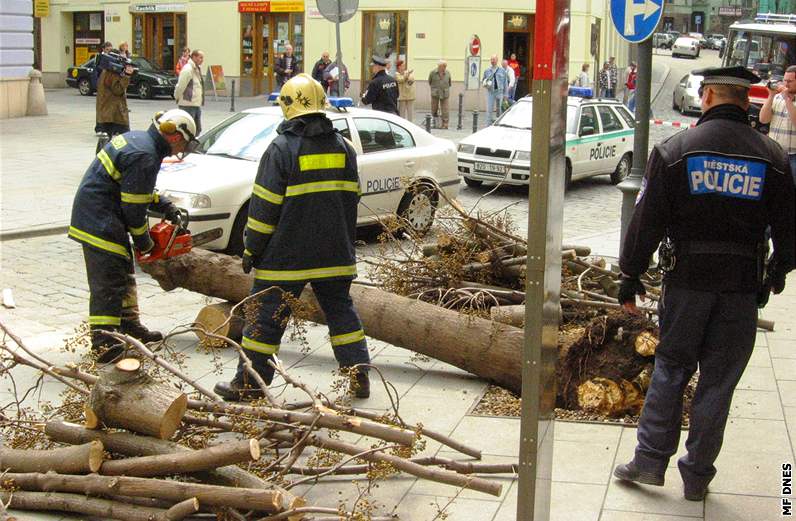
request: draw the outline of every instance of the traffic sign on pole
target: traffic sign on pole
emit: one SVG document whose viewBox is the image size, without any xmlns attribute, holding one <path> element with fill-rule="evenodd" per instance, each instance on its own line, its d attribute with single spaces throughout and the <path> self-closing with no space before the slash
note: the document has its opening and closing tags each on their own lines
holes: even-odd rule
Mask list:
<svg viewBox="0 0 796 521">
<path fill-rule="evenodd" d="M 652 35 L 660 20 L 663 12 L 663 0 L 647 0 L 637 3 L 633 0 L 610 0 L 610 12 L 613 25 L 622 38 L 632 43 L 638 43 L 647 39 Z"/>
</svg>

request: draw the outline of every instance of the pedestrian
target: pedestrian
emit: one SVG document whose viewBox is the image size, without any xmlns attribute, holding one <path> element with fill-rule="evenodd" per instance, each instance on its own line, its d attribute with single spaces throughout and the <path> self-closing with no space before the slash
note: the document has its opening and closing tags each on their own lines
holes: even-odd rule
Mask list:
<svg viewBox="0 0 796 521">
<path fill-rule="evenodd" d="M 406 63 L 402 60 L 396 61 L 396 73 L 395 77 L 398 84 L 399 93 L 398 102 L 400 116 L 409 121 L 414 121 L 414 104 L 416 97 L 416 91 L 415 80 L 413 74 L 413 70 L 406 70 Z"/>
<path fill-rule="evenodd" d="M 631 62 L 626 73 L 625 92 L 624 91 L 625 102 L 631 111 L 635 112 L 635 93 L 637 77 L 637 68 L 635 62 Z"/>
<path fill-rule="evenodd" d="M 618 73 L 617 66 L 615 61 L 615 57 L 611 56 L 609 60 L 610 87 L 609 98 L 616 98 L 616 91 L 618 84 Z"/>
<path fill-rule="evenodd" d="M 98 90 L 99 77 L 102 71 L 103 64 L 101 55 L 112 51 L 113 47 L 111 41 L 105 41 L 94 59 L 94 69 L 90 77 L 91 85 L 91 89 L 95 92 L 99 91 Z M 98 97 L 95 101 L 95 134 L 100 135 L 104 133 L 102 126 L 99 122 L 99 117 L 100 105 Z"/>
<path fill-rule="evenodd" d="M 428 79 L 432 102 L 431 107 L 435 125 L 436 128 L 448 129 L 449 121 L 449 106 L 450 90 L 452 83 L 451 75 L 447 68 L 447 63 L 443 60 L 439 60 L 436 68 L 430 72 Z"/>
<path fill-rule="evenodd" d="M 576 79 L 573 84 L 578 87 L 588 88 L 591 84 L 589 72 L 590 64 L 584 63 L 582 66 L 581 71 Z"/>
<path fill-rule="evenodd" d="M 204 78 L 201 68 L 205 56 L 201 50 L 195 49 L 190 53 L 190 58 L 181 71 L 174 92 L 174 97 L 177 103 L 178 107 L 191 115 L 195 123 L 197 137 L 201 132 L 202 128 L 201 121 L 201 109 L 205 102 L 204 89 Z"/>
<path fill-rule="evenodd" d="M 508 62 L 509 67 L 513 70 L 515 80 L 513 88 L 512 88 L 509 96 L 512 101 L 516 100 L 516 94 L 517 86 L 520 80 L 521 76 L 521 66 L 517 58 L 516 53 L 511 53 Z"/>
<path fill-rule="evenodd" d="M 634 297 L 646 294 L 639 277 L 647 271 L 652 253 L 661 241 L 660 266 L 664 273 L 660 312 L 660 342 L 656 350 L 654 370 L 639 421 L 634 459 L 615 468 L 614 475 L 619 479 L 662 487 L 669 459 L 678 449 L 685 389 L 698 367 L 699 376 L 690 411 L 690 424 L 685 454 L 678 462 L 686 500 L 702 501 L 716 472 L 714 464 L 721 447 L 733 393 L 750 358 L 755 343 L 757 310 L 766 304 L 770 293 L 782 293 L 786 274 L 794 268 L 796 238 L 793 182 L 782 150 L 773 140 L 751 128 L 748 118 L 749 88 L 761 79 L 742 66 L 692 71 L 705 78 L 699 89 L 703 114 L 695 127 L 654 145 L 621 252 L 619 301 L 627 312 L 638 313 Z M 767 226 L 771 228 L 774 250 L 764 278 L 761 270 Z"/>
<path fill-rule="evenodd" d="M 599 74 L 599 82 L 600 92 L 599 96 L 602 98 L 613 98 L 614 87 L 612 87 L 616 85 L 612 81 L 612 75 L 611 77 L 610 67 L 608 62 L 604 62 L 603 67 Z"/>
<path fill-rule="evenodd" d="M 275 61 L 274 68 L 277 78 L 277 85 L 280 89 L 284 85 L 286 81 L 300 73 L 300 65 L 294 55 L 294 50 L 292 45 L 288 43 L 285 48 L 284 54 Z"/>
<path fill-rule="evenodd" d="M 350 86 L 350 81 L 347 67 L 343 62 L 342 66 L 336 61 L 325 68 L 323 76 L 324 80 L 323 85 L 324 83 L 327 87 L 329 95 L 335 97 L 345 96 L 345 91 L 347 91 Z M 340 81 L 340 76 L 342 73 L 343 93 L 339 92 Z"/>
<path fill-rule="evenodd" d="M 129 59 L 133 56 L 129 50 L 129 46 L 127 42 L 121 42 L 119 45 L 119 54 L 123 57 L 127 59 Z"/>
<path fill-rule="evenodd" d="M 175 72 L 179 77 L 179 75 L 184 67 L 188 62 L 190 58 L 191 51 L 189 47 L 184 47 L 182 50 L 182 54 L 175 67 Z"/>
<path fill-rule="evenodd" d="M 397 81 L 386 73 L 386 68 L 387 62 L 384 58 L 374 55 L 371 59 L 371 72 L 373 76 L 361 98 L 362 103 L 366 105 L 371 105 L 374 110 L 378 110 L 398 115 L 398 98 L 399 94 Z"/>
<path fill-rule="evenodd" d="M 188 153 L 196 143 L 194 123 L 190 115 L 178 108 L 156 115 L 148 130 L 127 132 L 116 136 L 99 152 L 82 179 L 73 203 L 68 237 L 82 244 L 90 293 L 89 310 L 89 324 L 91 332 L 91 348 L 101 362 L 110 362 L 122 353 L 124 347 L 107 332 L 122 332 L 147 343 L 163 340 L 161 333 L 149 330 L 141 324 L 139 312 L 130 237 L 137 254 L 149 253 L 154 245 L 148 230 L 147 213 L 150 209 L 163 214 L 172 223 L 182 223 L 180 212 L 166 197 L 159 197 L 154 191 L 157 176 L 164 157 Z"/>
<path fill-rule="evenodd" d="M 769 124 L 768 136 L 778 143 L 788 156 L 791 172 L 796 183 L 796 65 L 792 65 L 786 68 L 782 83 L 775 86 L 769 84 L 769 94 L 760 111 L 759 116 L 760 123 Z"/>
<path fill-rule="evenodd" d="M 133 72 L 132 64 L 127 64 L 121 73 L 104 67 L 101 71 L 97 85 L 96 106 L 97 131 L 110 137 L 130 131 L 129 114 L 126 96 L 126 92 Z"/>
<path fill-rule="evenodd" d="M 349 293 L 351 284 L 357 273 L 355 249 L 357 212 L 360 193 L 356 153 L 352 145 L 338 133 L 324 113 L 326 101 L 322 86 L 306 74 L 300 74 L 287 82 L 281 90 L 279 100 L 285 119 L 279 126 L 276 137 L 267 148 L 259 164 L 250 205 L 242 266 L 245 274 L 254 269 L 255 275 L 251 295 L 274 288 L 256 298 L 256 318 L 247 320 L 241 343 L 256 372 L 268 386 L 271 382 L 275 371 L 268 363 L 278 352 L 290 310 L 284 303 L 284 294 L 298 298 L 306 284 L 310 283 L 326 318 L 334 354 L 341 368 L 349 370 L 355 397 L 368 398 L 370 387 L 366 365 L 370 360 L 363 329 Z M 241 359 L 232 382 L 218 382 L 213 390 L 225 399 L 236 401 L 263 397 L 264 392 L 247 372 Z"/>
<path fill-rule="evenodd" d="M 331 63 L 329 51 L 323 51 L 320 59 L 314 65 L 311 73 L 312 77 L 322 85 L 322 86 L 327 84 L 324 80 L 324 71 Z"/>
<path fill-rule="evenodd" d="M 491 125 L 502 112 L 502 103 L 507 84 L 507 78 L 504 69 L 498 65 L 497 59 L 497 55 L 492 55 L 490 59 L 490 67 L 485 70 L 482 78 L 482 82 L 487 94 L 487 124 Z"/>
<path fill-rule="evenodd" d="M 508 60 L 504 59 L 502 62 L 502 67 L 506 74 L 507 82 L 506 91 L 504 95 L 503 110 L 506 110 L 513 101 L 512 93 L 516 85 L 516 80 L 513 69 L 508 65 Z"/>
</svg>

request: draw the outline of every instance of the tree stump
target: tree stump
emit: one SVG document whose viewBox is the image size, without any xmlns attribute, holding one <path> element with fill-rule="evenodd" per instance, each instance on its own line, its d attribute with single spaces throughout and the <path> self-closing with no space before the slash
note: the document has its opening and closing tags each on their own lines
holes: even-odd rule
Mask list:
<svg viewBox="0 0 796 521">
<path fill-rule="evenodd" d="M 187 396 L 174 387 L 156 381 L 142 370 L 140 362 L 136 359 L 123 359 L 114 365 L 102 370 L 99 379 L 93 388 L 84 408 L 86 428 L 96 429 L 104 425 L 108 427 L 121 428 L 163 439 L 169 439 L 178 428 L 187 408 Z"/>
<path fill-rule="evenodd" d="M 222 302 L 205 306 L 199 312 L 194 322 L 209 333 L 213 333 L 227 337 L 237 342 L 241 342 L 243 329 L 245 324 L 244 318 L 238 313 L 230 318 L 233 306 L 231 302 Z M 229 347 L 227 343 L 220 339 L 209 337 L 200 331 L 195 332 L 202 345 L 206 347 L 217 348 Z"/>
</svg>

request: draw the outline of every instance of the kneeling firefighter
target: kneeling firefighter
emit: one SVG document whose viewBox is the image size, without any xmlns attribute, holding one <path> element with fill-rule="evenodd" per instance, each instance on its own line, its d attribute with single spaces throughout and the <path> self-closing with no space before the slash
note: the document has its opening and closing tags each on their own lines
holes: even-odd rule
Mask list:
<svg viewBox="0 0 796 521">
<path fill-rule="evenodd" d="M 278 135 L 269 146 L 260 161 L 249 208 L 242 268 L 247 274 L 255 267 L 254 294 L 268 288 L 275 288 L 258 297 L 256 321 L 248 320 L 243 335 L 242 344 L 256 371 L 268 385 L 275 372 L 268 362 L 278 351 L 290 309 L 282 303 L 284 294 L 299 296 L 307 283 L 311 284 L 327 320 L 335 357 L 342 368 L 370 363 L 365 334 L 349 293 L 351 282 L 356 276 L 355 237 L 358 203 L 361 196 L 355 149 L 334 128 L 324 113 L 326 98 L 323 87 L 308 74 L 298 74 L 282 87 L 278 101 L 286 119 L 278 128 Z M 227 400 L 259 399 L 264 393 L 246 373 L 243 363 L 239 362 L 233 381 L 216 383 L 215 392 Z M 354 369 L 352 385 L 356 397 L 369 397 L 369 383 L 366 366 Z"/>
<path fill-rule="evenodd" d="M 102 362 L 112 360 L 122 352 L 122 346 L 106 332 L 119 331 L 147 343 L 162 340 L 162 333 L 149 330 L 140 323 L 130 236 L 137 252 L 142 255 L 152 250 L 154 245 L 149 233 L 147 214 L 149 208 L 161 213 L 170 221 L 177 224 L 182 222 L 180 210 L 167 199 L 154 192 L 157 177 L 163 158 L 172 155 L 183 157 L 196 146 L 194 121 L 187 112 L 176 109 L 156 114 L 148 130 L 127 132 L 116 136 L 101 149 L 83 177 L 74 200 L 68 236 L 82 244 L 90 293 L 89 316 L 93 350 Z"/>
</svg>

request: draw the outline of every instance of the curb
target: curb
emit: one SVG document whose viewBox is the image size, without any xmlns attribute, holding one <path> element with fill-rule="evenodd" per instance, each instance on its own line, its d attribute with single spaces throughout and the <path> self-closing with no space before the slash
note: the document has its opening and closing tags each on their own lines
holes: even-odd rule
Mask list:
<svg viewBox="0 0 796 521">
<path fill-rule="evenodd" d="M 656 102 L 658 97 L 663 89 L 663 87 L 672 69 L 667 65 L 664 64 L 665 71 L 662 76 L 661 80 L 659 84 L 660 86 L 654 96 L 651 96 L 650 105 L 651 109 L 655 102 Z"/>
<path fill-rule="evenodd" d="M 58 225 L 56 226 L 42 226 L 10 231 L 0 232 L 0 242 L 33 238 L 58 235 L 66 235 L 70 226 L 66 225 Z"/>
</svg>

